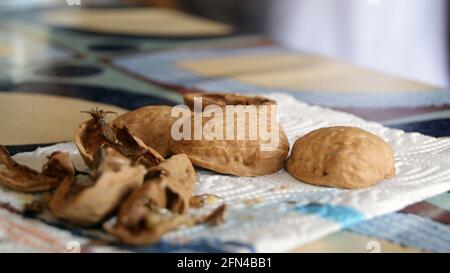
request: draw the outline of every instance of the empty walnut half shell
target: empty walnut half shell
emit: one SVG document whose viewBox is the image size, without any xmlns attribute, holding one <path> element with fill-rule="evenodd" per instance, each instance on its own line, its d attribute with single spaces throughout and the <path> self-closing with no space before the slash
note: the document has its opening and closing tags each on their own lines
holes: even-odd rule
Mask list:
<svg viewBox="0 0 450 273">
<path fill-rule="evenodd" d="M 122 115 L 118 117 L 113 121 L 113 125 L 120 127 L 127 126 L 135 136 L 139 138 L 147 145 L 153 148 L 160 153 L 163 157 L 167 157 L 169 154 L 169 149 L 168 149 L 170 137 L 171 127 L 175 119 L 171 117 L 171 111 L 172 107 L 168 106 L 145 106 Z"/>
<path fill-rule="evenodd" d="M 187 156 L 183 154 L 179 154 L 171 157 L 159 165 L 149 169 L 143 185 L 132 193 L 122 205 L 119 212 L 117 222 L 114 227 L 107 227 L 108 231 L 117 237 L 123 242 L 135 245 L 148 244 L 157 241 L 166 232 L 182 225 L 191 225 L 196 223 L 193 219 L 182 214 L 189 208 L 189 201 L 194 190 L 196 178 L 194 169 Z"/>
<path fill-rule="evenodd" d="M 81 124 L 76 133 L 75 142 L 85 163 L 90 167 L 92 167 L 94 156 L 100 148 L 109 146 L 120 152 L 123 155 L 148 167 L 155 166 L 165 159 L 155 150 L 147 145 L 139 138 L 134 135 L 125 125 L 120 127 L 111 125 L 106 118 L 107 112 L 95 109 L 88 112 L 92 118 L 82 124 Z"/>
<path fill-rule="evenodd" d="M 119 206 L 121 201 L 132 191 L 141 185 L 146 171 L 145 167 L 139 164 L 135 164 L 130 160 L 111 148 L 100 149 L 95 158 L 94 168 L 91 175 L 80 175 L 67 177 L 54 193 L 49 204 L 49 208 L 56 217 L 63 219 L 71 223 L 84 226 L 89 226 L 97 224 L 101 222 L 113 213 Z"/>
<path fill-rule="evenodd" d="M 276 101 L 264 97 L 256 96 L 246 96 L 238 94 L 228 93 L 188 93 L 183 96 L 185 104 L 192 110 L 194 110 L 194 99 L 202 97 L 202 109 L 209 105 L 216 105 L 222 107 L 228 105 L 271 105 L 276 104 Z"/>
<path fill-rule="evenodd" d="M 179 130 L 181 137 L 171 139 L 170 150 L 174 153 L 186 153 L 194 165 L 221 173 L 239 176 L 257 176 L 271 174 L 282 169 L 289 150 L 289 144 L 283 129 L 276 120 L 276 103 L 268 99 L 257 97 L 246 97 L 238 95 L 228 94 L 219 95 L 213 94 L 201 94 L 202 98 L 209 98 L 210 102 L 206 103 L 208 107 L 202 112 L 193 112 L 185 120 L 175 121 L 173 131 Z M 228 105 L 223 103 L 244 103 L 247 105 Z M 185 97 L 187 103 L 193 98 L 190 93 L 189 97 Z M 187 134 L 183 131 L 187 128 L 191 129 Z M 219 102 L 218 106 L 209 103 Z"/>
<path fill-rule="evenodd" d="M 323 128 L 311 132 L 300 138 L 295 142 L 286 166 L 288 172 L 295 177 L 304 182 L 317 185 L 349 189 L 355 189 L 368 187 L 375 184 L 381 180 L 395 176 L 394 155 L 393 150 L 387 143 L 377 136 L 358 128 L 341 126 L 336 127 Z"/>
<path fill-rule="evenodd" d="M 43 167 L 41 172 L 39 172 L 26 166 L 19 164 L 13 160 L 6 149 L 0 145 L 0 183 L 6 187 L 15 190 L 29 193 L 47 191 L 58 186 L 66 177 L 74 176 L 75 170 L 74 166 L 70 157 L 67 153 L 59 152 L 55 152 L 48 157 L 48 160 Z"/>
</svg>

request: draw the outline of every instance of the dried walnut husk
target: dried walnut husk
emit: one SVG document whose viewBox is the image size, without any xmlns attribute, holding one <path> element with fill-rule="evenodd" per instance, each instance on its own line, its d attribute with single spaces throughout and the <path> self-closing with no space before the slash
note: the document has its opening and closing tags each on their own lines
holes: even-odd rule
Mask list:
<svg viewBox="0 0 450 273">
<path fill-rule="evenodd" d="M 158 151 L 163 157 L 167 157 L 170 153 L 168 148 L 170 137 L 171 127 L 175 119 L 171 117 L 171 111 L 172 107 L 168 106 L 146 106 L 126 113 L 116 118 L 113 122 L 114 126 L 120 127 L 127 126 L 135 136 L 139 138 L 147 145 Z"/>
<path fill-rule="evenodd" d="M 190 199 L 190 207 L 196 208 L 200 208 L 205 206 L 206 205 L 215 203 L 221 199 L 219 196 L 212 194 L 204 194 L 200 195 L 192 196 Z"/>
<path fill-rule="evenodd" d="M 111 148 L 106 148 L 98 151 L 95 157 L 91 175 L 82 175 L 67 177 L 61 185 L 57 188 L 50 201 L 49 208 L 55 216 L 71 223 L 83 226 L 89 226 L 97 224 L 103 221 L 115 211 L 126 196 L 132 191 L 141 185 L 146 171 L 145 167 L 139 164 L 135 164 L 130 160 Z"/>
<path fill-rule="evenodd" d="M 138 189 L 133 192 L 122 205 L 119 212 L 117 222 L 114 227 L 107 227 L 108 231 L 117 237 L 123 242 L 136 245 L 147 244 L 157 241 L 166 232 L 175 229 L 182 225 L 191 225 L 195 224 L 195 220 L 191 217 L 183 215 L 189 207 L 189 201 L 194 190 L 196 178 L 194 169 L 187 156 L 183 154 L 179 154 L 171 157 L 162 163 L 148 170 L 144 184 Z"/>
<path fill-rule="evenodd" d="M 58 186 L 66 177 L 74 176 L 75 169 L 70 157 L 67 153 L 60 152 L 56 152 L 50 155 L 47 162 L 43 165 L 41 173 L 26 166 L 19 164 L 13 160 L 6 149 L 0 145 L 0 183 L 6 187 L 15 190 L 29 193 L 47 191 Z"/>
<path fill-rule="evenodd" d="M 377 136 L 358 128 L 341 126 L 336 127 L 322 128 L 309 133 L 296 141 L 291 151 L 291 155 L 287 161 L 286 167 L 288 172 L 295 177 L 304 182 L 317 185 L 349 189 L 355 189 L 368 187 L 375 184 L 381 180 L 395 176 L 394 155 L 392 148 L 387 143 Z"/>
<path fill-rule="evenodd" d="M 125 156 L 135 162 L 138 162 L 148 168 L 154 166 L 155 166 L 164 161 L 164 159 L 156 150 L 151 147 L 147 146 L 141 139 L 135 136 L 130 132 L 128 128 L 124 126 L 120 128 L 118 127 L 114 127 L 116 133 L 115 144 L 109 144 L 119 151 Z"/>
<path fill-rule="evenodd" d="M 171 140 L 170 145 L 170 150 L 174 153 L 183 153 L 187 154 L 194 165 L 221 173 L 239 176 L 257 176 L 271 174 L 280 170 L 283 166 L 289 150 L 289 143 L 282 127 L 276 122 L 272 122 L 269 116 L 265 119 L 253 118 L 248 116 L 243 119 L 244 123 L 240 123 L 238 118 L 233 118 L 233 113 L 229 113 L 224 110 L 223 115 L 224 122 L 214 130 L 222 131 L 222 139 L 213 138 L 196 140 L 194 134 L 195 129 L 192 130 L 190 139 Z M 231 94 L 226 94 L 222 96 L 209 95 L 200 95 L 203 97 L 209 97 L 208 103 L 203 102 L 204 107 L 211 103 L 218 103 L 219 107 L 229 105 L 226 103 L 246 103 L 246 105 L 274 105 L 276 102 L 260 97 L 248 97 Z M 259 135 L 253 139 L 249 137 L 249 130 L 250 124 L 256 124 L 258 129 L 265 122 L 269 133 L 275 132 L 271 126 L 278 126 L 278 133 L 271 134 L 277 141 L 263 140 Z M 243 138 L 225 139 L 227 126 L 234 121 L 234 135 L 237 136 L 237 131 L 240 130 L 248 134 Z M 195 119 L 200 118 L 203 128 L 207 126 L 214 117 L 202 116 L 202 112 L 198 113 L 192 113 L 190 124 L 195 124 Z M 188 104 L 194 99 L 190 95 L 184 98 Z"/>
<path fill-rule="evenodd" d="M 76 133 L 75 142 L 85 163 L 90 167 L 92 167 L 95 153 L 101 148 L 110 146 L 125 156 L 146 166 L 147 167 L 151 167 L 156 165 L 163 161 L 163 157 L 155 150 L 147 145 L 139 138 L 134 135 L 125 125 L 120 127 L 119 126 L 111 125 L 106 118 L 106 114 L 109 113 L 98 109 L 94 109 L 88 112 L 91 116 L 91 119 L 81 124 Z"/>
</svg>

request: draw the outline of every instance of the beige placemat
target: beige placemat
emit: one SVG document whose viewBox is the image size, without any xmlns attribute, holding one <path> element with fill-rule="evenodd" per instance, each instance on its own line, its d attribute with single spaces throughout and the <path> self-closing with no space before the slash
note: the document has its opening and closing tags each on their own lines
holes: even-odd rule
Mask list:
<svg viewBox="0 0 450 273">
<path fill-rule="evenodd" d="M 179 36 L 227 35 L 231 33 L 232 29 L 229 25 L 197 17 L 174 10 L 158 8 L 128 8 L 126 9 L 77 9 L 55 10 L 42 13 L 40 17 L 42 21 L 52 25 L 79 29 L 89 31 L 120 34 L 139 35 Z"/>
<path fill-rule="evenodd" d="M 269 88 L 281 88 L 294 91 L 299 89 L 308 90 L 335 91 L 418 91 L 437 90 L 437 87 L 376 72 L 329 58 L 315 55 L 295 53 L 280 53 L 278 54 L 257 54 L 184 61 L 177 64 L 181 68 L 191 71 L 199 75 L 209 77 L 226 77 L 246 83 Z"/>
<path fill-rule="evenodd" d="M 47 95 L 22 93 L 0 93 L 0 144 L 5 145 L 35 144 L 44 143 L 49 143 L 73 140 L 75 131 L 79 124 L 88 118 L 86 114 L 79 113 L 80 111 L 87 110 L 92 108 L 99 107 L 106 110 L 115 111 L 120 114 L 127 110 L 118 107 L 95 102 L 63 97 Z"/>
</svg>

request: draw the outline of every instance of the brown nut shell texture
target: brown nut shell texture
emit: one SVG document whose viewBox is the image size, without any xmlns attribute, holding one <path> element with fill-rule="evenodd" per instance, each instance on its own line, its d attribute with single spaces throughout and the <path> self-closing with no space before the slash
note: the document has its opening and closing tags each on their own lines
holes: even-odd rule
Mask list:
<svg viewBox="0 0 450 273">
<path fill-rule="evenodd" d="M 237 107 L 244 107 L 252 102 L 256 106 L 265 104 L 272 105 L 276 103 L 268 99 L 257 97 L 248 97 L 232 94 L 224 94 L 223 97 L 213 94 L 201 95 L 202 99 L 207 98 L 207 102 L 203 101 L 203 106 L 207 106 L 212 103 L 222 110 L 222 118 L 223 122 L 215 124 L 214 118 L 216 114 L 206 117 L 203 112 L 193 112 L 190 117 L 191 137 L 177 140 L 171 139 L 170 150 L 174 153 L 186 153 L 194 165 L 221 173 L 239 176 L 257 176 L 275 173 L 281 169 L 288 154 L 289 144 L 286 135 L 277 121 L 273 122 L 269 114 L 272 109 L 267 110 L 266 115 L 259 119 L 259 107 L 255 115 L 247 115 L 241 120 L 232 112 L 230 113 L 225 107 L 231 103 L 246 103 Z M 221 139 L 204 133 L 201 139 L 195 138 L 195 127 L 196 119 L 200 120 L 203 129 L 209 126 L 211 133 L 221 132 Z M 264 125 L 272 139 L 261 139 L 258 129 Z M 232 138 L 227 138 L 227 131 L 230 128 L 234 129 Z M 190 104 L 192 94 L 184 96 L 186 103 Z M 259 134 L 255 137 L 250 137 L 250 129 Z M 244 132 L 244 137 L 238 138 L 238 131 Z M 272 126 L 277 126 L 278 130 L 273 130 Z"/>
<path fill-rule="evenodd" d="M 161 154 L 164 158 L 170 155 L 169 146 L 171 127 L 175 119 L 171 117 L 171 111 L 172 107 L 168 106 L 146 106 L 126 113 L 118 117 L 113 121 L 113 125 L 119 127 L 127 126 L 134 135 L 139 138 L 147 145 L 153 148 Z"/>
<path fill-rule="evenodd" d="M 132 160 L 140 163 L 147 167 L 151 167 L 156 165 L 163 161 L 164 159 L 156 150 L 146 144 L 138 137 L 134 135 L 126 125 L 121 126 L 121 127 L 113 125 L 106 119 L 106 114 L 110 113 L 98 109 L 94 109 L 87 112 L 91 115 L 91 119 L 81 124 L 75 135 L 75 142 L 85 163 L 90 167 L 92 167 L 94 156 L 99 149 L 105 147 L 112 147 L 126 157 Z"/>
<path fill-rule="evenodd" d="M 145 179 L 145 183 L 128 197 L 122 205 L 119 212 L 117 222 L 114 227 L 105 227 L 109 232 L 117 237 L 121 241 L 129 244 L 138 245 L 147 244 L 155 242 L 165 233 L 182 225 L 186 225 L 190 226 L 195 224 L 195 220 L 191 217 L 183 215 L 189 207 L 189 201 L 193 193 L 195 187 L 196 177 L 195 171 L 187 156 L 183 154 L 173 156 L 157 166 L 149 169 Z"/>
<path fill-rule="evenodd" d="M 336 127 L 322 128 L 311 132 L 300 138 L 296 141 L 292 149 L 291 154 L 287 161 L 286 167 L 288 172 L 295 177 L 304 182 L 316 185 L 348 189 L 355 189 L 368 187 L 382 180 L 395 176 L 394 153 L 391 147 L 384 141 L 376 135 L 355 127 L 338 126 Z"/>
<path fill-rule="evenodd" d="M 44 165 L 41 172 L 39 172 L 26 166 L 19 164 L 11 158 L 8 151 L 4 147 L 0 145 L 0 183 L 6 187 L 13 190 L 30 193 L 47 191 L 58 186 L 66 177 L 74 176 L 75 168 L 69 154 L 62 152 L 55 152 L 48 157 L 48 161 Z"/>
<path fill-rule="evenodd" d="M 91 175 L 80 175 L 67 177 L 64 181 L 57 189 L 50 200 L 49 207 L 52 213 L 57 217 L 71 223 L 83 226 L 91 226 L 100 223 L 113 213 L 128 194 L 142 184 L 146 171 L 145 167 L 139 164 L 135 164 L 112 148 L 100 149 L 95 157 L 95 163 Z"/>
<path fill-rule="evenodd" d="M 185 104 L 192 110 L 194 110 L 194 99 L 200 97 L 202 98 L 202 109 L 209 105 L 216 105 L 222 107 L 229 105 L 275 105 L 276 101 L 264 97 L 256 96 L 245 96 L 237 94 L 229 93 L 199 93 L 188 93 L 183 96 Z"/>
</svg>

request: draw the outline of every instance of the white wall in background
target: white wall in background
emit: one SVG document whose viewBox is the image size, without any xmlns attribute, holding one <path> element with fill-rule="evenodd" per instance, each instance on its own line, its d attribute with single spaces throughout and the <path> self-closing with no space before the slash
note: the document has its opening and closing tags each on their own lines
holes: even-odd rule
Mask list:
<svg viewBox="0 0 450 273">
<path fill-rule="evenodd" d="M 268 29 L 270 35 L 275 39 L 293 48 L 322 54 L 345 59 L 364 66 L 404 77 L 442 86 L 448 85 L 446 10 L 446 0 L 273 0 L 271 4 Z"/>
</svg>

